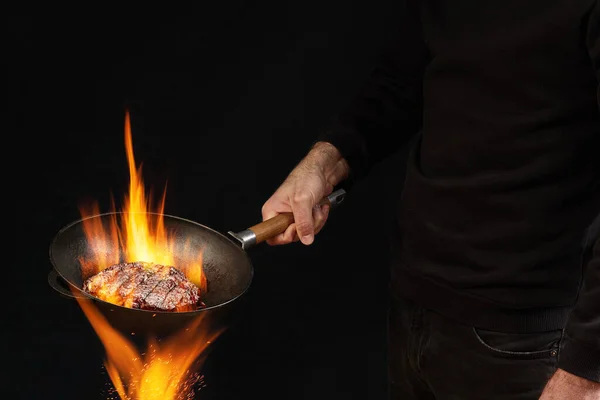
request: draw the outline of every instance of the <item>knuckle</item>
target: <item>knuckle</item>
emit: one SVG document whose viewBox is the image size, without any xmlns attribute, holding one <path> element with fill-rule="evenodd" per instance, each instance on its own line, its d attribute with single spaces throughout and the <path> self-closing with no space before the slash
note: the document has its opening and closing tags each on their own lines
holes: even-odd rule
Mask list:
<svg viewBox="0 0 600 400">
<path fill-rule="evenodd" d="M 310 192 L 305 191 L 301 191 L 295 193 L 292 200 L 295 204 L 301 204 L 308 203 L 312 201 L 312 196 Z"/>
<path fill-rule="evenodd" d="M 265 204 L 260 210 L 261 214 L 264 216 L 265 216 L 271 213 L 272 208 L 270 204 Z"/>
</svg>

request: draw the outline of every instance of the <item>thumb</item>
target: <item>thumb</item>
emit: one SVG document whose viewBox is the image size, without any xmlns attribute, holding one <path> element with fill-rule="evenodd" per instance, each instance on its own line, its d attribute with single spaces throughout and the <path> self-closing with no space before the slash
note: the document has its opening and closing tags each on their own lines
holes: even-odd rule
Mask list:
<svg viewBox="0 0 600 400">
<path fill-rule="evenodd" d="M 298 236 L 303 244 L 310 245 L 314 240 L 314 231 L 315 229 L 312 211 L 315 202 L 314 197 L 309 191 L 304 193 L 298 193 L 292 200 L 291 204 Z"/>
</svg>

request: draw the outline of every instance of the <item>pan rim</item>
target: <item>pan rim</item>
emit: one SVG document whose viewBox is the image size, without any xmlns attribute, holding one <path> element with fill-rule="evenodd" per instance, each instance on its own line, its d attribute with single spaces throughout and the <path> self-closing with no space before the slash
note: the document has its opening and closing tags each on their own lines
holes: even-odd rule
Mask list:
<svg viewBox="0 0 600 400">
<path fill-rule="evenodd" d="M 252 283 L 254 276 L 254 267 L 252 261 L 246 252 L 230 238 L 218 231 L 205 225 L 192 220 L 164 213 L 148 212 L 135 212 L 113 211 L 93 215 L 73 221 L 61 228 L 54 236 L 49 247 L 49 257 L 53 268 L 64 281 L 86 297 L 93 301 L 102 303 L 110 307 L 117 307 L 122 309 L 153 314 L 178 315 L 192 315 L 219 308 L 233 302 L 247 293 Z M 97 218 L 114 215 L 122 215 L 124 214 L 145 214 L 161 216 L 165 218 L 178 220 L 195 225 L 224 239 L 238 250 L 246 260 L 250 268 L 250 276 L 247 284 L 239 294 L 224 302 L 203 308 L 191 311 L 178 311 L 178 312 L 158 310 L 147 310 L 127 307 L 110 303 L 87 293 L 75 285 L 61 273 L 53 254 L 53 247 L 62 233 L 88 219 Z"/>
</svg>

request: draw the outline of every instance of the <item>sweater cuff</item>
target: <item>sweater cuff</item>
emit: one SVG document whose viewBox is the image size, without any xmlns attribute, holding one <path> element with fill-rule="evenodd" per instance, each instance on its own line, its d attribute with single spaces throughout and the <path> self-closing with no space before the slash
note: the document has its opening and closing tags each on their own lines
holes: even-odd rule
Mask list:
<svg viewBox="0 0 600 400">
<path fill-rule="evenodd" d="M 336 116 L 328 127 L 321 130 L 317 136 L 317 140 L 330 143 L 336 147 L 349 166 L 351 177 L 353 182 L 358 181 L 364 178 L 368 172 L 369 168 L 369 157 L 364 140 L 354 127 L 342 122 L 340 118 Z"/>
<path fill-rule="evenodd" d="M 557 367 L 577 376 L 596 382 L 600 382 L 600 348 L 584 342 L 573 339 L 567 336 L 565 336 L 559 358 Z"/>
</svg>

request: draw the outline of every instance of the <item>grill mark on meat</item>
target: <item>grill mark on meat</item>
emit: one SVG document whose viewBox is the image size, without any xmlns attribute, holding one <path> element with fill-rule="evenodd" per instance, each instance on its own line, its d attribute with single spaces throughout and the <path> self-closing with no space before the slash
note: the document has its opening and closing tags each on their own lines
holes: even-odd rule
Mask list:
<svg viewBox="0 0 600 400">
<path fill-rule="evenodd" d="M 132 277 L 132 273 L 134 273 L 129 266 L 125 264 L 121 266 L 116 273 L 113 279 L 105 286 L 106 290 L 106 296 L 114 297 L 113 296 L 118 298 L 118 294 L 120 287 Z"/>
<path fill-rule="evenodd" d="M 188 290 L 181 286 L 175 286 L 168 294 L 162 304 L 162 309 L 166 310 L 187 311 L 193 310 L 198 302 L 199 298 L 196 291 L 192 291 Z"/>
<path fill-rule="evenodd" d="M 161 309 L 162 302 L 171 289 L 172 289 L 178 284 L 171 278 L 167 278 L 161 280 L 158 284 L 146 298 L 144 302 L 143 308 L 152 310 L 156 310 Z"/>
<path fill-rule="evenodd" d="M 138 304 L 140 300 L 138 299 L 138 303 L 136 303 L 136 299 L 135 292 L 136 294 L 136 289 L 142 286 L 151 278 L 151 274 L 147 271 L 143 271 L 136 275 L 131 283 L 130 287 L 127 287 L 122 291 L 127 292 L 124 296 L 125 299 L 124 306 L 129 307 L 134 307 L 134 304 Z"/>
<path fill-rule="evenodd" d="M 161 309 L 168 310 L 172 310 L 176 308 L 176 305 L 173 299 L 177 299 L 177 292 L 180 285 L 182 281 L 181 277 L 176 273 L 177 271 L 173 271 L 169 270 L 169 278 L 173 281 L 174 285 L 169 291 L 162 299 L 162 301 L 160 305 Z M 179 296 L 179 300 L 182 298 Z"/>
<path fill-rule="evenodd" d="M 123 305 L 127 307 L 132 307 L 134 300 L 134 296 L 133 294 L 136 288 L 137 288 L 141 285 L 151 276 L 151 272 L 145 269 L 141 263 L 131 263 L 129 267 L 130 269 L 130 278 L 119 287 L 118 291 L 118 295 L 123 298 Z"/>
<path fill-rule="evenodd" d="M 173 311 L 189 311 L 194 309 L 199 301 L 199 289 L 187 279 L 182 272 L 174 268 L 170 268 L 169 272 L 169 276 L 176 284 L 166 295 L 160 307 L 164 310 Z"/>
<path fill-rule="evenodd" d="M 196 305 L 199 301 L 199 291 L 197 287 L 191 283 L 182 275 L 172 275 L 177 284 L 165 297 L 161 307 L 166 310 L 188 311 L 194 308 L 189 306 Z"/>
<path fill-rule="evenodd" d="M 162 279 L 162 274 L 165 267 L 161 266 L 157 266 L 156 268 L 152 268 L 152 271 L 149 271 L 150 276 L 142 282 L 140 284 L 134 291 L 132 301 L 132 308 L 144 308 L 146 299 L 151 293 L 160 283 Z"/>
</svg>

